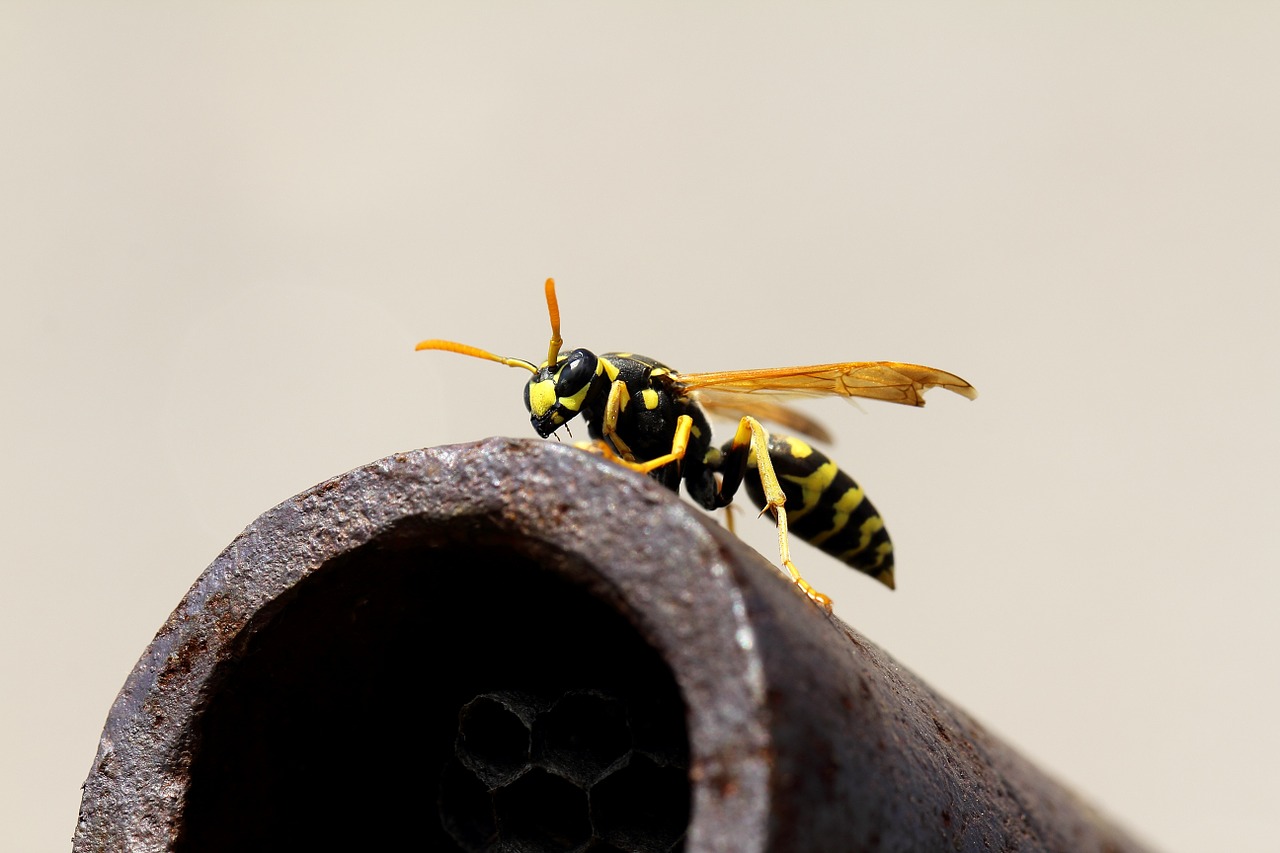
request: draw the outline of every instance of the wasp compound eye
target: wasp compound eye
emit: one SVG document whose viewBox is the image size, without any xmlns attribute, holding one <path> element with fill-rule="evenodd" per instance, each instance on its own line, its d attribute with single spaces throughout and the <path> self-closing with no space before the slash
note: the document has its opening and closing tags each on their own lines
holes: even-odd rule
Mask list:
<svg viewBox="0 0 1280 853">
<path fill-rule="evenodd" d="M 592 381 L 597 371 L 598 361 L 595 355 L 584 349 L 575 349 L 567 357 L 557 374 L 556 385 L 556 393 L 562 397 L 573 397 Z"/>
</svg>

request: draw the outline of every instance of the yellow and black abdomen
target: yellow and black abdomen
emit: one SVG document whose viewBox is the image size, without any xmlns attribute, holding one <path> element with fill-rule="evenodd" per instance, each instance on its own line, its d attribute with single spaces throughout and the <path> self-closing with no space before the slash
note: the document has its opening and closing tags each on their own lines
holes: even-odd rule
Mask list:
<svg viewBox="0 0 1280 853">
<path fill-rule="evenodd" d="M 790 531 L 850 566 L 875 578 L 890 588 L 894 588 L 894 559 L 892 543 L 879 513 L 867 498 L 858 484 L 829 458 L 803 441 L 789 436 L 769 436 L 769 453 L 780 485 L 786 497 L 785 507 Z M 754 458 L 749 460 L 750 472 L 743 478 L 746 490 L 758 507 L 764 507 L 765 500 Z"/>
</svg>

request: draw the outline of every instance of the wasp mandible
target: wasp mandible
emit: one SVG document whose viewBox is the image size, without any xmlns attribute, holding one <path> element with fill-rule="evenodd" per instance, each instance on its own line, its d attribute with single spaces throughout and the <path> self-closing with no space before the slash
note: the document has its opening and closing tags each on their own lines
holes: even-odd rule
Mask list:
<svg viewBox="0 0 1280 853">
<path fill-rule="evenodd" d="M 533 373 L 523 392 L 534 430 L 544 439 L 579 415 L 585 419 L 594 450 L 635 471 L 647 474 L 675 492 L 682 480 L 690 497 L 708 511 L 728 506 L 742 485 L 762 512 L 770 511 L 778 527 L 780 561 L 794 583 L 815 603 L 829 611 L 832 601 L 804 580 L 790 557 L 788 538 L 790 531 L 850 566 L 894 588 L 894 549 L 881 517 L 856 482 L 826 456 L 798 437 L 769 434 L 759 421 L 765 420 L 818 440 L 830 440 L 821 424 L 771 398 L 790 395 L 859 397 L 921 407 L 925 390 L 938 386 L 974 400 L 978 392 L 961 377 L 927 366 L 894 362 L 846 362 L 810 366 L 703 373 L 680 373 L 653 359 L 629 352 L 595 354 L 581 347 L 561 353 L 560 316 L 554 281 L 548 278 L 544 288 L 552 332 L 546 360 L 539 365 L 456 342 L 431 338 L 418 343 L 415 350 L 442 350 L 501 363 Z M 713 446 L 706 411 L 740 418 L 733 438 L 719 447 Z"/>
</svg>

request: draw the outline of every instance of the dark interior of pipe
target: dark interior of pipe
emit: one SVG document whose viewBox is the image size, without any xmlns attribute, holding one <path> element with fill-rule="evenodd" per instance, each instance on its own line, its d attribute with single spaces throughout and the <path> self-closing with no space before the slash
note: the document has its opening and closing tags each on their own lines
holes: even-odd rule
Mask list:
<svg viewBox="0 0 1280 853">
<path fill-rule="evenodd" d="M 464 543 L 421 543 L 411 536 L 385 537 L 322 568 L 295 586 L 241 636 L 234 659 L 223 662 L 191 738 L 190 784 L 175 849 L 184 853 L 233 850 L 331 849 L 524 850 L 679 850 L 690 812 L 684 707 L 671 672 L 636 629 L 611 607 L 495 533 Z"/>
</svg>

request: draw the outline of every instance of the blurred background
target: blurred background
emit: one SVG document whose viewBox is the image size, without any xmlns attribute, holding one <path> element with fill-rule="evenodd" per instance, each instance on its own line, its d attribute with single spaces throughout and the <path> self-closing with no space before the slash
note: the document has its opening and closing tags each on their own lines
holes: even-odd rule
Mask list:
<svg viewBox="0 0 1280 853">
<path fill-rule="evenodd" d="M 203 568 L 257 515 L 320 480 L 403 449 L 532 432 L 520 399 L 525 373 L 445 353 L 413 353 L 416 340 L 440 336 L 539 362 L 548 340 L 542 280 L 557 277 L 567 346 L 643 352 L 686 372 L 880 358 L 926 363 L 961 374 L 982 391 L 975 403 L 935 390 L 926 410 L 819 400 L 806 408 L 837 435 L 831 454 L 860 481 L 888 521 L 900 561 L 894 593 L 801 544 L 794 557 L 847 621 L 1143 839 L 1166 851 L 1273 849 L 1280 686 L 1276 515 L 1280 278 L 1280 6 L 1256 3 L 542 3 L 9 3 L 0 8 L 0 347 L 3 556 L 0 560 L 0 821 L 6 850 L 65 851 L 107 710 L 149 640 Z M 775 557 L 772 525 L 740 515 L 740 533 Z"/>
</svg>

